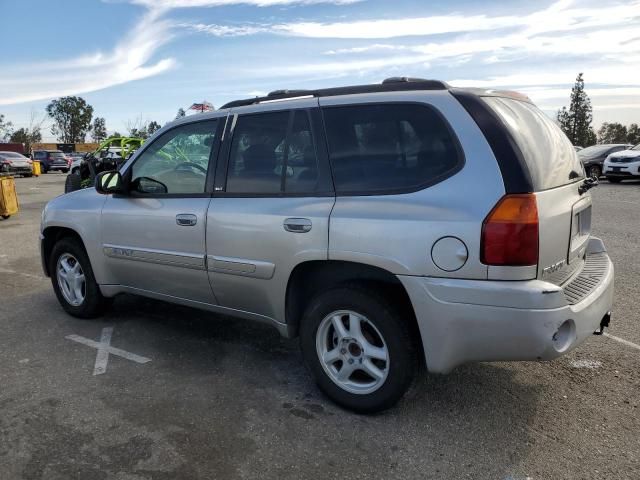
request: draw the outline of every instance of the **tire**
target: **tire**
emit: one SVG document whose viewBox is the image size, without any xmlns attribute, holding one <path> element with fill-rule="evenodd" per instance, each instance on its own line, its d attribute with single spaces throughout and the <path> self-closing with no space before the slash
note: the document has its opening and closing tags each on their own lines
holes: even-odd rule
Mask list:
<svg viewBox="0 0 640 480">
<path fill-rule="evenodd" d="M 600 166 L 598 165 L 593 165 L 589 167 L 589 175 L 590 177 L 598 179 L 602 174 L 602 170 Z"/>
<path fill-rule="evenodd" d="M 93 273 L 89 259 L 84 248 L 78 240 L 68 237 L 64 237 L 55 244 L 52 251 L 49 264 L 49 270 L 54 291 L 63 309 L 72 316 L 80 318 L 94 318 L 104 313 L 109 302 L 101 293 Z M 66 283 L 66 292 L 62 290 L 62 282 L 59 277 L 58 269 L 64 269 L 61 263 L 66 263 L 66 267 L 75 267 L 76 263 L 79 264 L 80 269 L 74 273 L 84 274 L 84 288 L 78 288 L 85 295 L 75 296 L 72 291 L 71 298 L 68 292 L 76 289 L 70 288 L 72 279 Z M 82 297 L 77 303 L 72 302 L 74 295 L 77 300 Z"/>
<path fill-rule="evenodd" d="M 2 218 L 6 220 L 6 219 L 10 218 L 10 215 L 1 215 Z"/>
<path fill-rule="evenodd" d="M 322 292 L 312 299 L 303 316 L 300 328 L 300 344 L 305 363 L 319 387 L 328 397 L 341 406 L 359 413 L 373 413 L 387 409 L 396 404 L 412 384 L 418 365 L 417 349 L 410 334 L 409 319 L 403 317 L 399 310 L 373 289 L 346 285 Z M 341 342 L 335 326 L 336 316 L 344 327 L 349 326 Z M 348 363 L 354 370 L 340 384 L 339 375 Z M 374 364 L 378 378 L 364 372 L 368 362 Z M 362 335 L 351 330 L 354 318 L 360 324 Z M 320 359 L 325 352 L 332 360 L 326 364 Z M 376 346 L 378 352 L 385 352 L 386 362 L 379 353 L 370 357 Z M 328 351 L 334 352 L 332 356 Z"/>
<path fill-rule="evenodd" d="M 81 179 L 79 175 L 73 174 L 69 174 L 66 179 L 65 182 L 64 193 L 68 193 L 82 189 L 81 188 Z"/>
<path fill-rule="evenodd" d="M 612 183 L 619 183 L 623 180 L 621 178 L 617 177 L 606 177 L 609 182 Z"/>
<path fill-rule="evenodd" d="M 61 172 L 64 174 L 68 173 L 69 169 L 61 169 Z"/>
<path fill-rule="evenodd" d="M 30 178 L 34 175 L 30 174 L 23 174 L 22 176 L 26 178 Z"/>
</svg>

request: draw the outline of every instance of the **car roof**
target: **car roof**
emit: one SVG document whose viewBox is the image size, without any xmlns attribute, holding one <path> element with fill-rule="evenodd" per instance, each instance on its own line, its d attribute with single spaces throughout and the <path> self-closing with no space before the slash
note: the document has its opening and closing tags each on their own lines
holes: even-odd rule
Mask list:
<svg viewBox="0 0 640 480">
<path fill-rule="evenodd" d="M 499 90 L 472 88 L 453 88 L 444 81 L 428 79 L 404 77 L 392 77 L 384 80 L 379 84 L 372 84 L 338 87 L 310 90 L 305 89 L 277 90 L 271 92 L 265 96 L 232 101 L 223 105 L 220 110 L 237 107 L 282 100 L 310 97 L 322 97 L 348 95 L 363 93 L 377 93 L 399 91 L 442 90 L 462 91 L 481 96 L 494 96 L 507 97 L 531 103 L 530 99 L 525 95 L 517 92 Z"/>
</svg>

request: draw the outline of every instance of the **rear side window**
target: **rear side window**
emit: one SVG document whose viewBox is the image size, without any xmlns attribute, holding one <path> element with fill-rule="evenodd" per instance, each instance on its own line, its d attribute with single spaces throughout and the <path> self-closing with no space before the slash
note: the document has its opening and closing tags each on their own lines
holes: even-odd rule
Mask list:
<svg viewBox="0 0 640 480">
<path fill-rule="evenodd" d="M 513 99 L 498 97 L 484 97 L 483 99 L 500 118 L 513 137 L 521 151 L 529 169 L 534 189 L 538 191 L 545 190 L 565 185 L 584 178 L 584 170 L 581 162 L 570 141 L 556 124 L 534 105 Z"/>
<path fill-rule="evenodd" d="M 458 171 L 463 163 L 463 156 L 457 140 L 441 115 L 432 108 L 425 105 L 409 104 L 383 104 L 379 105 L 368 105 L 325 107 L 323 110 L 335 187 L 338 194 L 380 194 L 416 190 L 438 182 Z"/>
</svg>

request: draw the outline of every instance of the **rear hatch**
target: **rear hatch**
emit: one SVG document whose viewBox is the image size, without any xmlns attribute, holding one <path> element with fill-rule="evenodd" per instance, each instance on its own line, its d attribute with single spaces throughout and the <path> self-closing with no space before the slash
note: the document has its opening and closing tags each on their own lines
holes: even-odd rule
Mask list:
<svg viewBox="0 0 640 480">
<path fill-rule="evenodd" d="M 66 157 L 65 157 L 64 153 L 60 152 L 52 152 L 50 155 L 52 165 L 61 166 L 68 166 L 68 162 Z"/>
<path fill-rule="evenodd" d="M 586 248 L 591 232 L 591 197 L 589 193 L 579 193 L 579 187 L 585 177 L 584 169 L 571 143 L 558 126 L 533 104 L 513 98 L 492 96 L 482 98 L 501 119 L 522 153 L 530 174 L 537 203 L 539 223 L 539 257 L 536 277 L 561 286 L 584 266 Z"/>
</svg>

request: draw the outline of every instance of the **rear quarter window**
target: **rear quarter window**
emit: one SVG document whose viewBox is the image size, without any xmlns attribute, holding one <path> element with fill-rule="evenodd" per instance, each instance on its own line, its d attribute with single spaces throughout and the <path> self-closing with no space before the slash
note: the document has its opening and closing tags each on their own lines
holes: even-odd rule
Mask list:
<svg viewBox="0 0 640 480">
<path fill-rule="evenodd" d="M 463 166 L 464 158 L 457 139 L 439 112 L 427 105 L 415 104 L 367 104 L 357 105 L 323 107 L 323 112 L 336 194 L 357 195 L 389 194 L 415 191 L 441 181 L 457 172 Z"/>
<path fill-rule="evenodd" d="M 500 97 L 483 97 L 483 99 L 500 118 L 520 149 L 522 153 L 530 173 L 535 191 L 545 190 L 569 184 L 584 178 L 584 169 L 572 144 L 559 127 L 541 111 L 532 104 L 518 100 Z"/>
</svg>

